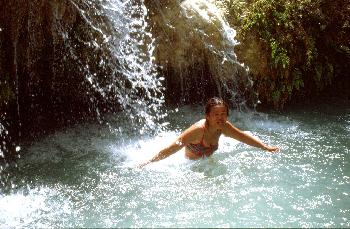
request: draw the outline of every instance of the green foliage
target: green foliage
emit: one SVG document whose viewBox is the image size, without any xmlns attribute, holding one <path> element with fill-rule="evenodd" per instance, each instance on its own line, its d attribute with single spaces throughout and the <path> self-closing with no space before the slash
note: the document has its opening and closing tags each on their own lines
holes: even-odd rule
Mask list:
<svg viewBox="0 0 350 229">
<path fill-rule="evenodd" d="M 294 97 L 312 96 L 312 93 L 316 94 L 332 84 L 335 78 L 346 79 L 349 75 L 349 70 L 346 65 L 350 60 L 350 9 L 346 0 L 300 0 L 296 1 L 288 0 L 247 0 L 243 2 L 236 0 L 220 0 L 221 5 L 226 7 L 229 23 L 235 26 L 241 44 L 237 53 L 240 60 L 250 67 L 256 86 L 262 100 L 273 105 L 277 108 L 281 108 Z M 273 83 L 274 87 L 268 87 Z M 233 16 L 228 15 L 233 13 Z"/>
<path fill-rule="evenodd" d="M 275 68 L 277 68 L 280 66 L 283 68 L 288 68 L 290 60 L 286 49 L 282 47 L 281 46 L 276 40 L 272 40 L 270 43 L 271 53 L 272 61 L 274 65 Z"/>
<path fill-rule="evenodd" d="M 293 70 L 292 77 L 293 78 L 292 83 L 292 84 L 287 86 L 290 88 L 287 93 L 291 94 L 294 87 L 296 90 L 300 90 L 304 85 L 304 83 L 302 77 L 302 71 L 301 73 L 300 69 L 297 68 Z"/>
<path fill-rule="evenodd" d="M 229 22 L 234 26 L 240 26 L 244 18 L 245 12 L 246 7 L 247 9 L 247 5 L 246 1 L 240 0 L 216 0 L 216 5 L 224 11 Z"/>
<path fill-rule="evenodd" d="M 276 90 L 272 92 L 272 99 L 274 103 L 278 103 L 279 99 L 280 101 L 281 92 L 278 90 Z"/>
</svg>

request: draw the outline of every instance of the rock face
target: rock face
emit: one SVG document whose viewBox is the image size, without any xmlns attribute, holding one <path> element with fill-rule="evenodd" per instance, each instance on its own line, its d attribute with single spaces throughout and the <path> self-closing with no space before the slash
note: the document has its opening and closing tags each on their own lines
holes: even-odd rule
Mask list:
<svg viewBox="0 0 350 229">
<path fill-rule="evenodd" d="M 206 99 L 214 95 L 220 95 L 238 103 L 246 101 L 247 97 L 251 97 L 251 83 L 247 75 L 246 70 L 237 60 L 234 49 L 237 44 L 235 37 L 236 33 L 234 29 L 230 27 L 225 19 L 221 10 L 217 8 L 214 1 L 196 0 L 188 0 L 182 1 L 172 0 L 164 1 L 146 1 L 149 10 L 150 19 L 152 26 L 152 31 L 156 40 L 156 62 L 161 68 L 166 80 L 167 88 L 166 92 L 168 102 L 173 103 L 181 102 L 190 103 L 205 102 Z"/>
<path fill-rule="evenodd" d="M 70 55 L 66 55 L 67 49 L 67 42 L 65 38 L 69 33 L 74 40 L 74 34 L 83 23 L 73 4 L 69 1 L 62 1 L 34 0 L 30 1 L 20 0 L 2 1 L 0 25 L 0 76 L 1 95 L 0 100 L 2 131 L 0 131 L 2 142 L 2 151 L 14 155 L 14 145 L 10 142 L 26 139 L 35 133 L 54 128 L 63 121 L 69 124 L 70 120 L 65 117 L 79 117 L 89 109 L 87 91 L 83 83 L 83 76 L 75 64 L 75 60 L 69 59 Z"/>
</svg>

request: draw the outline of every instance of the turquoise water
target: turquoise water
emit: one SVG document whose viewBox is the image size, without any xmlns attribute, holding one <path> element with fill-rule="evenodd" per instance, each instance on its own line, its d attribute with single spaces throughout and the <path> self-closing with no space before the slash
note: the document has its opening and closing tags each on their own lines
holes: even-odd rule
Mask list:
<svg viewBox="0 0 350 229">
<path fill-rule="evenodd" d="M 118 129 L 118 133 L 111 132 L 110 127 L 93 124 L 80 125 L 53 134 L 27 147 L 22 146 L 21 158 L 16 165 L 2 166 L 1 171 L 2 186 L 0 190 L 0 228 L 17 227 L 35 228 L 40 227 L 350 227 L 350 155 L 350 106 L 345 103 L 298 108 L 281 113 L 231 112 L 230 120 L 238 127 L 270 144 L 281 146 L 281 153 L 271 154 L 224 137 L 220 139 L 219 150 L 210 158 L 197 161 L 190 161 L 184 158 L 182 151 L 160 162 L 155 163 L 142 169 L 134 168 L 138 163 L 150 157 L 160 148 L 173 140 L 184 128 L 202 117 L 200 107 L 182 107 L 168 115 L 168 128 L 156 136 L 140 137 L 129 129 L 128 124 L 116 115 L 110 123 L 112 128 Z"/>
</svg>

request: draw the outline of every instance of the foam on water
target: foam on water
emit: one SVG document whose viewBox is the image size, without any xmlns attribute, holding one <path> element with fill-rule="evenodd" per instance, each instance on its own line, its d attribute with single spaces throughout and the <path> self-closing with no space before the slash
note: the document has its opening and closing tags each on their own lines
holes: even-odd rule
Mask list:
<svg viewBox="0 0 350 229">
<path fill-rule="evenodd" d="M 109 131 L 109 127 L 102 128 L 98 125 L 84 125 L 71 128 L 47 137 L 29 148 L 24 147 L 24 152 L 17 169 L 12 168 L 14 187 L 0 192 L 0 223 L 5 227 L 220 227 L 254 227 L 264 225 L 274 227 L 350 227 L 349 207 L 350 169 L 349 143 L 346 137 L 347 130 L 341 127 L 349 121 L 347 115 L 324 116 L 322 112 L 309 115 L 294 113 L 285 115 L 267 114 L 250 114 L 244 115 L 234 111 L 230 118 L 237 127 L 250 130 L 246 132 L 272 144 L 277 144 L 283 149 L 277 154 L 271 154 L 225 137 L 220 138 L 219 149 L 210 158 L 194 161 L 186 159 L 182 150 L 162 161 L 150 164 L 142 169 L 135 168 L 139 163 L 150 158 L 161 148 L 174 140 L 178 134 L 192 122 L 201 118 L 198 108 L 184 107 L 169 116 L 169 126 L 175 129 L 164 131 L 157 136 L 140 137 L 127 131 L 117 137 Z M 322 128 L 315 127 L 313 123 L 322 120 L 324 124 Z M 128 122 L 117 124 L 127 130 Z M 334 130 L 330 135 L 329 128 Z"/>
</svg>

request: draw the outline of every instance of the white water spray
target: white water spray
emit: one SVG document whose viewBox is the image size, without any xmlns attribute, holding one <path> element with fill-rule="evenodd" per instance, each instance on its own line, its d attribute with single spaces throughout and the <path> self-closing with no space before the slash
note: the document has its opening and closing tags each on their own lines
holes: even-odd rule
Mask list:
<svg viewBox="0 0 350 229">
<path fill-rule="evenodd" d="M 98 51 L 102 51 L 103 55 L 98 66 L 111 69 L 113 74 L 106 76 L 101 80 L 96 72 L 87 64 L 82 63 L 77 56 L 76 58 L 83 68 L 86 76 L 86 81 L 106 100 L 115 100 L 121 105 L 123 110 L 130 119 L 133 124 L 139 128 L 140 133 L 156 128 L 156 122 L 165 117 L 164 114 L 160 114 L 160 109 L 164 102 L 162 82 L 164 79 L 158 75 L 154 61 L 154 39 L 148 28 L 147 20 L 147 9 L 142 1 L 124 1 L 116 0 L 102 1 L 97 4 L 91 1 L 87 1 L 82 3 L 78 3 L 72 0 L 73 3 L 79 11 L 82 17 L 96 34 L 99 39 L 93 39 L 85 44 L 92 47 Z M 96 20 L 96 16 L 104 17 L 103 22 Z M 72 54 L 77 55 L 73 48 Z"/>
</svg>

